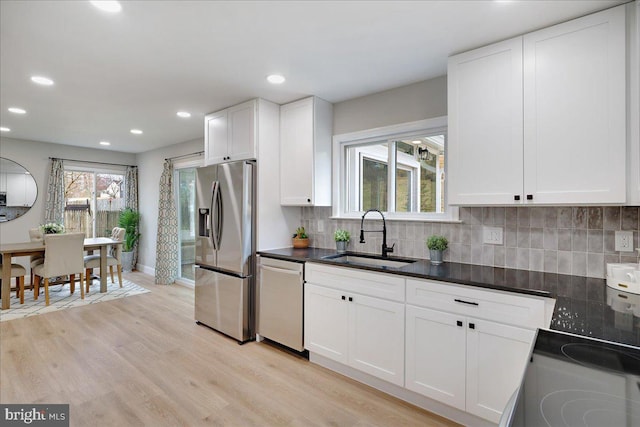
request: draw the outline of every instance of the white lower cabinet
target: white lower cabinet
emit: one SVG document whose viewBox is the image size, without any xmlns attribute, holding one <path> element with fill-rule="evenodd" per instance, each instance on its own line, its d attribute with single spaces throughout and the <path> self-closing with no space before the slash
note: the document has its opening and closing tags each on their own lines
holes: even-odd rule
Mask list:
<svg viewBox="0 0 640 427">
<path fill-rule="evenodd" d="M 497 423 L 509 398 L 521 381 L 529 351 L 535 335 L 534 331 L 517 327 L 416 306 L 406 305 L 406 388 L 459 409 Z"/>
<path fill-rule="evenodd" d="M 346 327 L 348 320 L 348 306 L 341 298 L 345 293 L 338 290 L 306 283 L 304 298 L 304 347 L 309 351 L 342 363 L 347 363 L 347 345 L 348 335 Z"/>
</svg>

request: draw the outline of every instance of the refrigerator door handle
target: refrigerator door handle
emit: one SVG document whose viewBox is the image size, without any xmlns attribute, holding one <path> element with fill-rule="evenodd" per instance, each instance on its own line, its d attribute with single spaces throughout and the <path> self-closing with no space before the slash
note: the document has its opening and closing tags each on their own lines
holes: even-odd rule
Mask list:
<svg viewBox="0 0 640 427">
<path fill-rule="evenodd" d="M 210 205 L 209 226 L 210 232 L 209 234 L 210 240 L 214 250 L 218 250 L 219 248 L 218 229 L 219 223 L 217 220 L 217 211 L 220 204 L 219 202 L 220 184 L 217 180 L 212 183 L 211 207 Z M 216 222 L 214 225 L 214 218 L 216 218 Z"/>
<path fill-rule="evenodd" d="M 213 191 L 212 204 L 215 204 L 215 210 L 213 211 L 215 216 L 215 224 L 214 233 L 213 240 L 214 238 L 213 245 L 215 250 L 219 250 L 221 245 L 221 240 L 223 221 L 223 209 L 222 203 L 221 185 L 217 180 L 214 184 Z"/>
</svg>

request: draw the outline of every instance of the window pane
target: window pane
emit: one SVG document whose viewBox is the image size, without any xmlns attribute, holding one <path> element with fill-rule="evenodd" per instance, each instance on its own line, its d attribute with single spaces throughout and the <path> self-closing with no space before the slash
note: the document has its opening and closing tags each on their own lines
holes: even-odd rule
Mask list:
<svg viewBox="0 0 640 427">
<path fill-rule="evenodd" d="M 112 229 L 118 225 L 119 215 L 120 211 L 124 208 L 123 188 L 124 182 L 124 176 L 117 174 L 104 174 L 98 173 L 96 176 L 96 202 L 95 227 L 96 237 L 105 237 L 111 235 Z"/>
<path fill-rule="evenodd" d="M 413 182 L 420 165 L 416 157 L 416 147 L 409 141 L 396 141 L 396 168 L 395 177 L 396 183 L 395 194 L 396 212 L 412 212 L 416 211 L 417 203 L 417 197 L 415 191 L 416 183 Z"/>
<path fill-rule="evenodd" d="M 178 170 L 179 226 L 181 253 L 181 269 L 180 276 L 187 279 L 194 280 L 195 244 L 195 168 Z"/>
<path fill-rule="evenodd" d="M 444 135 L 435 135 L 426 137 L 420 139 L 421 143 L 417 145 L 418 157 L 420 164 L 420 212 L 430 212 L 441 213 L 445 211 L 444 198 L 444 168 L 445 154 L 444 147 L 445 139 Z"/>
<path fill-rule="evenodd" d="M 93 196 L 94 182 L 94 174 L 90 172 L 69 171 L 65 171 L 65 206 L 64 225 L 66 230 L 70 232 L 84 232 L 87 237 L 93 237 L 92 211 L 91 209 Z"/>
<path fill-rule="evenodd" d="M 369 209 L 376 209 L 383 211 L 387 211 L 387 173 L 388 167 L 386 163 L 367 158 L 363 158 L 362 175 L 362 206 L 361 210 L 365 211 Z"/>
<path fill-rule="evenodd" d="M 383 211 L 387 211 L 388 183 L 388 142 L 373 142 L 372 143 L 348 146 L 345 151 L 346 159 L 346 180 L 348 184 L 347 188 L 346 201 L 347 210 L 351 212 L 363 211 L 374 208 Z"/>
</svg>

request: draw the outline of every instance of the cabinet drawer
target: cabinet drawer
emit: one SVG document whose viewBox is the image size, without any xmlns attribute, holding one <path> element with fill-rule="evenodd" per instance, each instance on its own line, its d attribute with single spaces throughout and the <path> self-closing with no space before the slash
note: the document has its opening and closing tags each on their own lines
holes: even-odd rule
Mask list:
<svg viewBox="0 0 640 427">
<path fill-rule="evenodd" d="M 545 327 L 545 304 L 543 299 L 532 297 L 526 297 L 503 292 L 474 289 L 464 286 L 460 286 L 434 281 L 407 279 L 407 303 L 463 315 L 470 316 L 533 329 Z"/>
<path fill-rule="evenodd" d="M 336 267 L 318 264 L 306 263 L 306 282 L 351 292 L 353 292 L 400 302 L 404 302 L 405 296 L 405 279 L 399 276 L 387 274 L 373 273 L 355 269 L 343 267 Z"/>
</svg>

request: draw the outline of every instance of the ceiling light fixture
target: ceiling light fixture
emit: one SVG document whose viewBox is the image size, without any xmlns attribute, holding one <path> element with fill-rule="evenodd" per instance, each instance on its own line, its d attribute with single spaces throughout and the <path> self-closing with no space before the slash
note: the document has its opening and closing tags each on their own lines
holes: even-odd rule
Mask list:
<svg viewBox="0 0 640 427">
<path fill-rule="evenodd" d="M 191 113 L 184 111 L 180 111 L 176 113 L 177 116 L 183 118 L 189 118 L 191 117 Z"/>
<path fill-rule="evenodd" d="M 267 81 L 272 84 L 281 84 L 285 82 L 285 80 L 284 76 L 276 74 L 272 74 L 267 77 Z"/>
<path fill-rule="evenodd" d="M 137 129 L 132 129 L 129 131 L 133 134 L 139 135 L 144 133 L 142 132 L 144 131 Z"/>
<path fill-rule="evenodd" d="M 95 0 L 89 2 L 97 8 L 103 11 L 111 13 L 116 13 L 121 11 L 122 7 L 118 1 L 110 0 Z"/>
<path fill-rule="evenodd" d="M 100 141 L 99 144 L 105 146 L 110 146 L 111 144 L 110 142 L 106 141 Z"/>
<path fill-rule="evenodd" d="M 31 76 L 31 81 L 40 85 L 46 86 L 50 86 L 54 84 L 53 80 L 50 79 L 46 77 L 40 76 Z"/>
<path fill-rule="evenodd" d="M 0 127 L 0 132 L 10 132 L 10 128 L 6 127 Z"/>
<path fill-rule="evenodd" d="M 412 143 L 416 145 L 418 145 L 422 143 L 422 141 L 418 140 L 413 140 Z"/>
<path fill-rule="evenodd" d="M 11 107 L 7 109 L 9 110 L 7 111 L 17 114 L 25 114 L 26 112 L 27 111 L 21 108 L 15 107 Z"/>
</svg>

